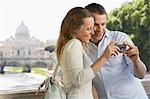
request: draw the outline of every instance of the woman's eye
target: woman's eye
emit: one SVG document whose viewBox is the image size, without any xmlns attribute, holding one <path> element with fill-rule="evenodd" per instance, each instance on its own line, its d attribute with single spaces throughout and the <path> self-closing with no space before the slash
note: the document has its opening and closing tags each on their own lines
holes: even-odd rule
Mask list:
<svg viewBox="0 0 150 99">
<path fill-rule="evenodd" d="M 89 28 L 87 30 L 89 31 L 93 28 Z"/>
</svg>

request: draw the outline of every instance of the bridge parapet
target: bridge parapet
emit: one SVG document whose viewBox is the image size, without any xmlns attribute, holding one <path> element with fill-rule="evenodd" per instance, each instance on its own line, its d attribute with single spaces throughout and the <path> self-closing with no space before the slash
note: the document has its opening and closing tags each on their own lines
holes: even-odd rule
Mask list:
<svg viewBox="0 0 150 99">
<path fill-rule="evenodd" d="M 27 64 L 31 66 L 35 66 L 39 67 L 37 66 L 41 67 L 44 66 L 42 67 L 47 67 L 51 66 L 55 64 L 55 60 L 48 57 L 47 58 L 39 57 L 16 57 L 12 58 L 6 57 L 0 57 L 0 65 L 4 60 L 6 62 L 5 66 L 25 66 Z"/>
<path fill-rule="evenodd" d="M 38 85 L 37 87 L 36 85 L 36 87 L 32 89 L 32 87 L 35 87 L 33 86 L 31 87 L 29 88 L 30 87 L 26 87 L 23 91 L 23 87 L 22 90 L 17 90 L 19 91 L 13 90 L 15 91 L 12 90 L 8 92 L 7 91 L 2 93 L 0 91 L 0 99 L 44 99 L 44 89 L 43 89 L 38 93 L 40 94 L 35 95 L 35 93 L 37 90 Z M 150 77 L 149 79 L 150 75 L 146 75 L 146 78 L 141 81 L 144 87 L 149 98 L 150 99 Z"/>
</svg>

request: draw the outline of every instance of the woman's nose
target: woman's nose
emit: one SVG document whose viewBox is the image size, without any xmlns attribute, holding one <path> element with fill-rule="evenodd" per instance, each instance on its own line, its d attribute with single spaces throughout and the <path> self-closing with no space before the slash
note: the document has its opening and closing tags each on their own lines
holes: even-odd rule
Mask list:
<svg viewBox="0 0 150 99">
<path fill-rule="evenodd" d="M 94 31 L 95 30 L 91 29 L 91 33 L 89 34 L 94 35 Z"/>
</svg>

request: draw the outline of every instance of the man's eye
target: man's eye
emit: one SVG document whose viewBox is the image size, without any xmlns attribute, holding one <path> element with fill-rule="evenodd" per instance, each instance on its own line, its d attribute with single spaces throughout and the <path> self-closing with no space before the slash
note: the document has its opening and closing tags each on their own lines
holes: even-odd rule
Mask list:
<svg viewBox="0 0 150 99">
<path fill-rule="evenodd" d="M 104 26 L 106 24 L 104 23 L 101 25 Z"/>
</svg>

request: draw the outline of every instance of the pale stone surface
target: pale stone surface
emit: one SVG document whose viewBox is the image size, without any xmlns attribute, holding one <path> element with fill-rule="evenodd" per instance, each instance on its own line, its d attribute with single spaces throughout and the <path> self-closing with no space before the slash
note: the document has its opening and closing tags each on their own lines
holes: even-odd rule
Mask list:
<svg viewBox="0 0 150 99">
<path fill-rule="evenodd" d="M 47 77 L 43 76 L 37 74 L 31 73 L 23 73 L 19 74 L 4 74 L 0 75 L 0 99 L 44 99 L 44 87 L 36 96 L 35 92 L 36 92 L 38 87 L 43 81 L 43 80 Z M 144 79 L 142 80 L 141 81 L 150 99 L 150 75 L 146 75 Z"/>
<path fill-rule="evenodd" d="M 44 80 L 46 77 L 44 76 L 32 73 L 21 73 L 17 74 L 1 74 L 0 77 L 0 99 L 44 99 L 44 88 L 42 88 L 40 92 L 36 95 L 35 93 L 37 90 L 39 86 Z"/>
<path fill-rule="evenodd" d="M 38 86 L 43 82 L 46 77 L 41 75 L 30 73 L 22 73 L 18 74 L 4 74 L 0 75 L 0 95 L 3 94 L 7 94 L 26 92 L 32 92 L 34 89 L 34 91 L 37 90 Z"/>
<path fill-rule="evenodd" d="M 0 99 L 44 99 L 44 92 L 42 91 L 40 91 L 39 94 L 36 95 L 35 92 L 26 92 L 18 93 L 10 94 L 6 94 L 0 95 Z"/>
<path fill-rule="evenodd" d="M 147 74 L 144 79 L 141 80 L 142 83 L 148 96 L 149 96 L 149 99 L 150 99 L 150 74 Z"/>
</svg>

